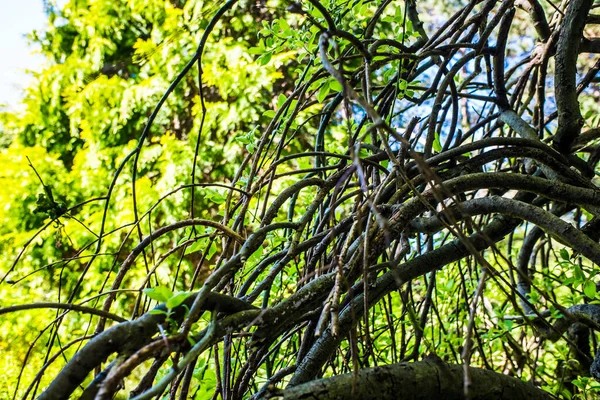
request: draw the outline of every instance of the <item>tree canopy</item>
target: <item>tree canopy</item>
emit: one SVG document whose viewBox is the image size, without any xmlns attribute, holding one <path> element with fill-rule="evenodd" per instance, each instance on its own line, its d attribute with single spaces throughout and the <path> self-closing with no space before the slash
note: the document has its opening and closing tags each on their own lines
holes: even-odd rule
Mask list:
<svg viewBox="0 0 600 400">
<path fill-rule="evenodd" d="M 0 385 L 0 398 L 105 399 L 413 398 L 508 399 L 590 398 L 600 391 L 600 362 L 596 333 L 600 326 L 600 195 L 597 164 L 600 160 L 600 57 L 600 14 L 594 1 L 482 0 L 425 1 L 359 0 L 229 0 L 221 3 L 195 0 L 73 0 L 47 4 L 47 28 L 29 35 L 46 59 L 17 110 L 0 113 L 0 368 L 6 378 Z"/>
</svg>

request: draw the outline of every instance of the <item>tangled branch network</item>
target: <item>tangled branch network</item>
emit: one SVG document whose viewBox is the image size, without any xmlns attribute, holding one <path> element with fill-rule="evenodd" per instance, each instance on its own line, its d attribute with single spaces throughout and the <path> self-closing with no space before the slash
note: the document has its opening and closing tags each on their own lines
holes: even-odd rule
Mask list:
<svg viewBox="0 0 600 400">
<path fill-rule="evenodd" d="M 66 303 L 47 303 L 3 309 L 1 313 L 34 307 L 63 309 L 52 325 L 57 338 L 66 313 L 88 313 L 94 323 L 87 336 L 62 345 L 58 354 L 49 358 L 24 396 L 34 395 L 46 369 L 73 345 L 79 348 L 38 398 L 63 399 L 76 392 L 84 399 L 109 399 L 133 381 L 132 399 L 149 399 L 167 392 L 184 400 L 200 387 L 207 366 L 215 372 L 214 395 L 229 399 L 281 396 L 297 399 L 314 390 L 315 379 L 390 364 L 419 361 L 430 353 L 457 378 L 459 392 L 485 396 L 482 371 L 468 367 L 472 364 L 531 382 L 506 377 L 493 385 L 518 385 L 532 398 L 548 398 L 537 386 L 556 384 L 556 377 L 600 376 L 600 368 L 590 346 L 590 335 L 599 327 L 600 313 L 586 289 L 600 260 L 600 195 L 594 175 L 600 156 L 600 130 L 582 116 L 581 98 L 594 96 L 600 62 L 578 56 L 600 52 L 600 40 L 591 36 L 598 20 L 591 0 L 572 0 L 560 6 L 544 7 L 536 0 L 451 2 L 446 20 L 423 22 L 415 0 L 406 0 L 399 13 L 390 14 L 391 1 L 376 2 L 360 30 L 348 21 L 349 7 L 312 0 L 289 5 L 285 14 L 298 23 L 298 32 L 314 32 L 315 39 L 296 66 L 301 72 L 234 176 L 218 187 L 226 193 L 218 221 L 193 207 L 195 193 L 208 182 L 199 182 L 194 171 L 191 184 L 173 191 L 191 191 L 190 217 L 144 234 L 123 260 L 115 258 L 116 274 L 107 275 L 107 286 L 98 293 L 98 307 L 78 303 L 78 291 L 103 248 L 104 229 L 99 233 L 95 249 Z M 135 195 L 136 164 L 153 120 L 179 83 L 197 67 L 201 81 L 204 50 L 218 24 L 229 13 L 244 11 L 236 0 L 230 0 L 217 11 L 205 29 L 197 51 L 157 105 L 135 149 L 124 160 L 105 197 L 104 220 L 110 219 L 108 206 L 117 177 L 132 165 Z M 183 258 L 185 250 L 195 244 L 202 257 L 195 262 L 184 294 L 168 296 L 153 310 L 145 289 L 156 287 L 155 271 L 167 258 Z M 576 369 L 554 362 L 559 373 L 539 369 L 560 342 L 577 362 Z M 127 238 L 150 221 L 152 209 L 140 215 L 137 210 Z M 166 246 L 161 239 L 182 231 L 191 232 L 184 241 Z M 114 304 L 128 289 L 137 295 L 127 309 Z M 207 112 L 200 80 L 201 126 Z M 530 40 L 532 51 L 520 51 L 517 44 Z M 575 295 L 566 303 L 558 288 Z M 197 158 L 202 154 L 202 137 L 198 137 Z M 573 270 L 584 275 L 578 287 Z"/>
</svg>

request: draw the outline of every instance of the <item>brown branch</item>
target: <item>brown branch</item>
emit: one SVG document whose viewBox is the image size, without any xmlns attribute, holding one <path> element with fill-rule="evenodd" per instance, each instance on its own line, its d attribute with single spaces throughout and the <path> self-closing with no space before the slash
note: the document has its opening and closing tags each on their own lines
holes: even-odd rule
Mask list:
<svg viewBox="0 0 600 400">
<path fill-rule="evenodd" d="M 58 309 L 76 311 L 98 316 L 120 322 L 124 322 L 128 320 L 124 318 L 106 311 L 100 310 L 90 307 L 66 303 L 45 302 L 39 303 L 18 305 L 0 308 L 0 315 L 17 311 L 37 309 Z"/>
<path fill-rule="evenodd" d="M 581 115 L 576 90 L 577 60 L 580 42 L 582 38 L 586 19 L 592 4 L 593 0 L 571 0 L 561 25 L 556 54 L 555 83 L 555 91 L 558 114 L 558 127 L 553 142 L 553 146 L 562 153 L 569 153 L 572 144 L 579 135 L 584 122 Z"/>
<path fill-rule="evenodd" d="M 356 373 L 345 374 L 310 382 L 273 393 L 273 395 L 282 395 L 285 400 L 316 398 L 323 400 L 364 399 L 392 400 L 399 399 L 407 400 L 428 399 L 461 400 L 465 399 L 463 390 L 464 366 L 444 363 L 439 357 L 433 355 L 420 362 L 394 364 L 360 370 Z M 528 382 L 493 371 L 470 367 L 468 371 L 471 378 L 469 393 L 471 400 L 507 400 L 520 399 L 551 400 L 553 396 Z"/>
</svg>

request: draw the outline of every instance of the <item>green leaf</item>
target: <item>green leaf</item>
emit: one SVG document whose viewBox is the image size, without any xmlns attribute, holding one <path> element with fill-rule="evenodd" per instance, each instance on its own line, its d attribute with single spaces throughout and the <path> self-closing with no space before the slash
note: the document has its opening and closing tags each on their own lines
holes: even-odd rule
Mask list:
<svg viewBox="0 0 600 400">
<path fill-rule="evenodd" d="M 533 290 L 529 293 L 529 299 L 530 303 L 535 305 L 536 304 L 538 303 L 540 299 L 540 295 L 537 291 Z"/>
<path fill-rule="evenodd" d="M 329 85 L 331 90 L 338 92 L 342 92 L 343 88 L 342 84 L 338 81 L 334 79 L 335 80 L 330 81 L 330 83 Z"/>
<path fill-rule="evenodd" d="M 317 99 L 319 103 L 323 103 L 324 99 L 326 98 L 330 91 L 330 85 L 329 81 L 325 81 L 323 85 L 321 87 L 317 95 Z"/>
<path fill-rule="evenodd" d="M 264 54 L 260 56 L 257 60 L 261 66 L 264 66 L 269 63 L 272 58 L 273 55 L 272 52 L 265 52 Z"/>
<path fill-rule="evenodd" d="M 202 192 L 205 198 L 206 199 L 217 204 L 221 204 L 225 202 L 226 201 L 226 197 L 222 195 L 219 191 L 215 190 L 216 189 L 205 188 Z"/>
<path fill-rule="evenodd" d="M 263 251 L 264 251 L 263 246 L 259 246 L 259 247 L 249 258 L 248 256 L 247 262 L 248 264 L 253 265 L 257 263 L 260 259 L 262 257 Z"/>
<path fill-rule="evenodd" d="M 211 259 L 216 252 L 217 250 L 217 245 L 215 241 L 213 241 L 207 253 L 206 259 L 208 260 Z"/>
<path fill-rule="evenodd" d="M 235 139 L 236 141 L 242 143 L 242 144 L 246 144 L 250 143 L 250 138 L 246 135 L 237 135 Z"/>
<path fill-rule="evenodd" d="M 298 103 L 298 101 L 297 100 L 293 100 L 290 102 L 289 109 L 291 110 L 295 109 Z M 292 127 L 293 129 L 293 126 Z"/>
<path fill-rule="evenodd" d="M 437 132 L 436 131 L 434 141 L 432 146 L 434 151 L 438 153 L 442 151 L 442 147 L 440 141 L 439 133 Z"/>
<path fill-rule="evenodd" d="M 444 286 L 444 290 L 447 291 L 451 291 L 454 287 L 455 282 L 454 279 L 449 279 Z"/>
<path fill-rule="evenodd" d="M 280 108 L 284 104 L 287 99 L 287 98 L 284 94 L 280 94 L 278 97 L 277 103 L 277 107 Z"/>
<path fill-rule="evenodd" d="M 577 285 L 584 281 L 585 279 L 583 272 L 579 266 L 580 265 L 574 265 L 573 268 L 573 272 L 575 280 L 574 283 Z"/>
<path fill-rule="evenodd" d="M 194 253 L 201 250 L 205 245 L 206 243 L 206 239 L 200 239 L 195 242 L 190 246 L 187 247 L 184 253 L 184 255 L 186 255 Z"/>
<path fill-rule="evenodd" d="M 280 29 L 281 29 L 284 34 L 288 35 L 292 33 L 291 29 L 289 25 L 285 19 L 282 18 L 278 20 Z"/>
<path fill-rule="evenodd" d="M 269 118 L 274 118 L 276 114 L 277 113 L 273 110 L 266 110 L 262 115 Z"/>
<path fill-rule="evenodd" d="M 569 261 L 569 256 L 568 252 L 565 248 L 561 248 L 559 252 L 562 259 L 566 261 Z"/>
<path fill-rule="evenodd" d="M 249 53 L 255 55 L 262 55 L 265 51 L 265 49 L 261 47 L 252 47 L 248 49 L 248 51 Z"/>
<path fill-rule="evenodd" d="M 166 302 L 169 298 L 173 296 L 171 289 L 165 286 L 156 286 L 158 287 L 144 289 L 143 291 L 150 299 L 155 300 L 159 302 Z"/>
<path fill-rule="evenodd" d="M 180 292 L 175 295 L 171 297 L 167 300 L 166 305 L 168 309 L 173 309 L 180 305 L 184 301 L 190 296 L 190 293 L 186 292 Z"/>
<path fill-rule="evenodd" d="M 221 194 L 222 193 L 217 192 L 212 196 L 211 200 L 215 203 L 218 204 L 222 204 L 226 201 L 226 197 Z"/>
<path fill-rule="evenodd" d="M 596 296 L 596 286 L 595 282 L 589 280 L 585 282 L 583 290 L 585 295 L 593 300 Z"/>
</svg>

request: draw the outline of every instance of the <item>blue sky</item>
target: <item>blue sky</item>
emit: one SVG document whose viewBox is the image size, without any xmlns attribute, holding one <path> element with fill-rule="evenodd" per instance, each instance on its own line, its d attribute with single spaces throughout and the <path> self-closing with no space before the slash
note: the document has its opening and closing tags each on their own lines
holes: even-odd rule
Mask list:
<svg viewBox="0 0 600 400">
<path fill-rule="evenodd" d="M 45 25 L 44 5 L 42 0 L 0 0 L 0 55 L 0 99 L 0 103 L 12 109 L 16 108 L 22 95 L 23 90 L 32 79 L 25 73 L 25 69 L 37 69 L 42 63 L 42 57 L 33 53 L 35 49 L 28 46 L 25 35 L 35 29 L 43 29 Z"/>
</svg>

